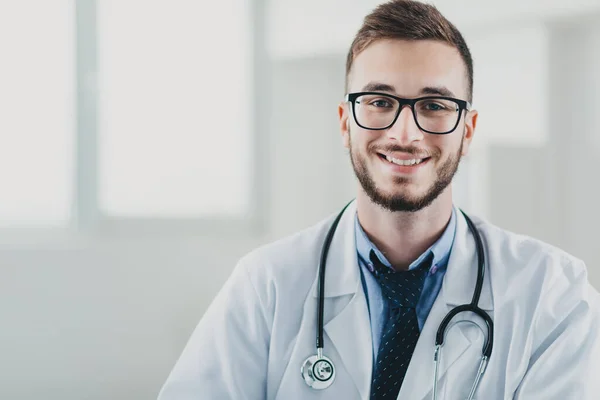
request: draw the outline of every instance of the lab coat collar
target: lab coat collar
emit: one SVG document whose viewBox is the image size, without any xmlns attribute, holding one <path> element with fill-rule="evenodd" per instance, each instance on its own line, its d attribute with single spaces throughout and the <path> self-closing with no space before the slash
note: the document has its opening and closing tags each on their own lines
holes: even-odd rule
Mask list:
<svg viewBox="0 0 600 400">
<path fill-rule="evenodd" d="M 346 209 L 341 219 L 333 237 L 327 257 L 326 270 L 325 298 L 337 297 L 356 293 L 358 289 L 363 290 L 359 285 L 361 281 L 356 248 L 354 225 L 354 217 L 356 213 L 356 201 L 354 200 Z M 319 294 L 318 279 L 318 275 L 313 286 L 313 296 L 317 298 Z M 331 225 L 331 221 L 326 226 L 323 236 L 323 239 Z"/>
<path fill-rule="evenodd" d="M 457 219 L 456 235 L 449 259 L 448 266 L 443 284 L 443 290 L 442 295 L 447 305 L 453 307 L 471 302 L 477 278 L 478 264 L 475 240 L 469 229 L 465 218 L 460 210 L 455 208 Z M 475 225 L 479 229 L 483 244 L 485 259 L 485 267 L 484 282 L 479 303 L 479 307 L 486 311 L 493 311 L 493 300 L 491 288 L 489 265 L 490 260 L 485 236 L 481 232 L 481 221 L 475 217 L 471 217 Z"/>
<path fill-rule="evenodd" d="M 349 294 L 354 294 L 360 287 L 360 272 L 358 265 L 355 236 L 354 219 L 356 212 L 356 201 L 353 201 L 345 211 L 335 232 L 327 258 L 326 273 L 325 298 L 336 297 Z M 466 221 L 460 210 L 455 207 L 454 212 L 456 216 L 456 232 L 443 285 L 444 290 L 440 293 L 448 306 L 455 306 L 470 303 L 475 285 L 477 274 L 477 257 L 474 239 L 468 228 Z M 484 310 L 489 311 L 493 310 L 493 301 L 490 282 L 489 265 L 486 265 L 486 271 L 479 306 Z M 482 234 L 486 263 L 490 263 L 485 238 Z M 313 289 L 313 296 L 318 298 L 318 284 L 316 280 Z M 477 218 L 472 217 L 476 226 L 481 224 Z"/>
</svg>

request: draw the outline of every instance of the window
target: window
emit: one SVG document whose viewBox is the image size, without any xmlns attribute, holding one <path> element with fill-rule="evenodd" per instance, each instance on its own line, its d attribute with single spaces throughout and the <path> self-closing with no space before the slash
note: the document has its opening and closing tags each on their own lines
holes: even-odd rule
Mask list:
<svg viewBox="0 0 600 400">
<path fill-rule="evenodd" d="M 255 76 L 254 41 L 256 26 L 250 24 L 257 12 L 249 0 L 226 0 L 215 2 L 184 0 L 163 1 L 119 0 L 86 1 L 66 0 L 25 0 L 0 3 L 0 47 L 4 53 L 0 68 L 0 137 L 0 226 L 48 225 L 64 227 L 78 221 L 80 226 L 103 220 L 135 219 L 238 220 L 252 213 L 255 156 L 255 103 L 252 99 Z"/>
<path fill-rule="evenodd" d="M 0 226 L 63 225 L 67 223 L 71 214 L 73 193 L 75 112 L 74 5 L 72 1 L 46 1 L 23 0 L 0 2 L 0 47 L 3 51 L 0 66 L 0 160 Z"/>
<path fill-rule="evenodd" d="M 254 102 L 250 101 L 252 76 L 250 5 L 243 0 L 210 1 L 136 1 L 98 0 L 98 52 L 99 94 L 98 159 L 99 205 L 102 212 L 111 217 L 173 217 L 238 216 L 247 212 L 250 204 L 252 109 Z"/>
</svg>

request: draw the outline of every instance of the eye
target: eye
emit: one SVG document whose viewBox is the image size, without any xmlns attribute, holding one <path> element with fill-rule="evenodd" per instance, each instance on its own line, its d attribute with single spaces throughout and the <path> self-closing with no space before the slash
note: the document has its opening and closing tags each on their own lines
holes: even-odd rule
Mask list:
<svg viewBox="0 0 600 400">
<path fill-rule="evenodd" d="M 369 105 L 371 105 L 378 108 L 389 108 L 393 107 L 393 104 L 389 101 L 385 99 L 377 99 L 370 102 Z"/>
<path fill-rule="evenodd" d="M 424 104 L 423 108 L 429 111 L 438 111 L 447 109 L 446 107 L 441 104 L 433 102 L 426 102 L 428 103 Z"/>
<path fill-rule="evenodd" d="M 445 99 L 425 99 L 418 102 L 416 106 L 418 110 L 422 113 L 426 113 L 430 115 L 444 115 L 458 111 L 458 105 L 453 101 Z"/>
</svg>

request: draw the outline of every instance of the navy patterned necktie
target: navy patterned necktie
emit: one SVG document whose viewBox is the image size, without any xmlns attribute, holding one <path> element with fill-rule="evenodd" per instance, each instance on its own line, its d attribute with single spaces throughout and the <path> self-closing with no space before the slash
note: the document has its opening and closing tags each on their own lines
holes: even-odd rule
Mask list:
<svg viewBox="0 0 600 400">
<path fill-rule="evenodd" d="M 382 335 L 372 379 L 371 392 L 371 400 L 388 399 L 396 399 L 398 395 L 419 337 L 419 329 L 416 311 L 416 306 L 419 300 L 428 265 L 426 260 L 422 266 L 412 270 L 397 272 L 382 264 L 372 249 L 369 257 L 374 267 L 374 274 L 381 287 L 382 296 L 388 300 L 388 317 L 383 328 Z"/>
</svg>

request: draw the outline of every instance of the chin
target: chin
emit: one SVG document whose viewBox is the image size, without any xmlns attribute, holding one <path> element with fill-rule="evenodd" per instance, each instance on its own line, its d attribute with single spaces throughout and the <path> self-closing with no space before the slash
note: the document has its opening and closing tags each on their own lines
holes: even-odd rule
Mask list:
<svg viewBox="0 0 600 400">
<path fill-rule="evenodd" d="M 391 190 L 378 190 L 379 197 L 390 199 L 402 199 L 409 202 L 417 202 L 426 196 L 423 192 L 414 188 L 403 188 L 399 189 L 397 187 Z"/>
<path fill-rule="evenodd" d="M 388 183 L 385 185 L 379 185 L 375 191 L 366 192 L 373 202 L 390 211 L 404 211 L 413 212 L 418 211 L 430 205 L 440 193 L 434 194 L 432 188 L 423 185 L 419 185 L 412 183 Z"/>
<path fill-rule="evenodd" d="M 378 186 L 380 189 L 381 194 L 394 197 L 399 196 L 412 199 L 417 199 L 425 195 L 427 191 L 427 187 L 421 184 L 422 183 L 412 182 L 410 179 L 395 177 L 390 180 L 384 184 Z"/>
</svg>

